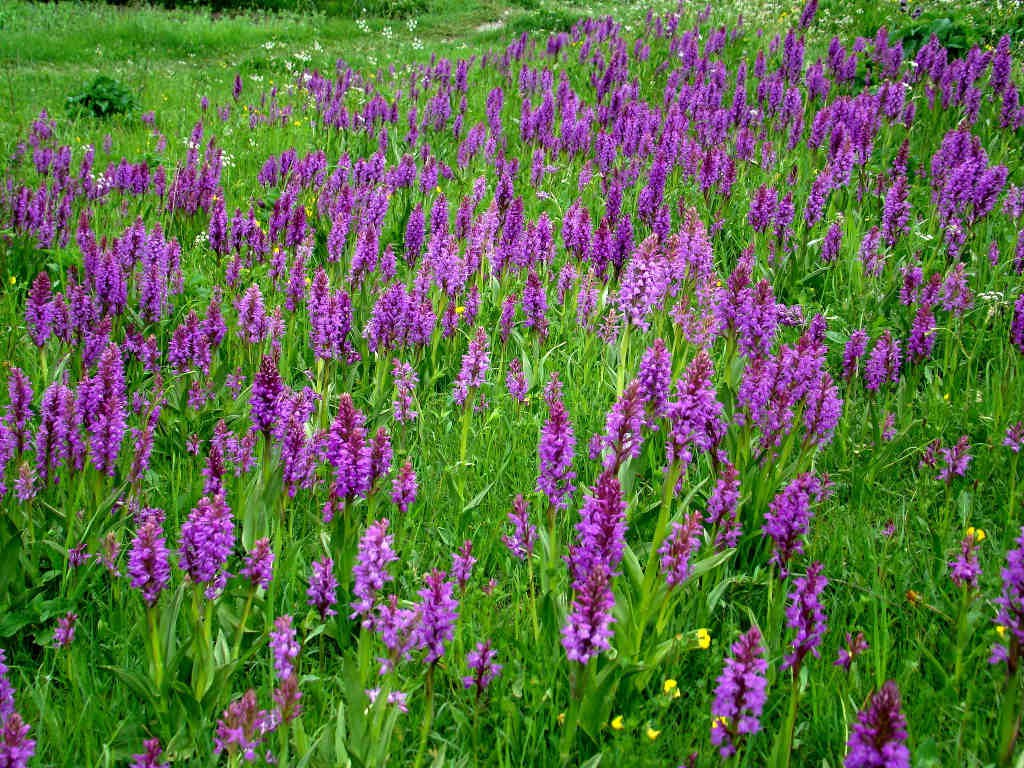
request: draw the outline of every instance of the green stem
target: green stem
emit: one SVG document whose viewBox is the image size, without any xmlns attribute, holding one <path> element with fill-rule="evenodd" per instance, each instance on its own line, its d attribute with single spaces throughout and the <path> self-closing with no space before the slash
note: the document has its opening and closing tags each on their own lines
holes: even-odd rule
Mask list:
<svg viewBox="0 0 1024 768">
<path fill-rule="evenodd" d="M 569 762 L 576 732 L 578 726 L 581 707 L 586 688 L 589 664 L 585 665 L 575 665 L 578 675 L 569 710 L 564 725 L 564 729 L 559 748 L 561 764 L 566 766 Z"/>
<path fill-rule="evenodd" d="M 239 656 L 240 648 L 253 602 L 256 589 L 254 584 L 249 591 L 240 622 L 237 628 L 232 658 L 237 659 Z"/>
<path fill-rule="evenodd" d="M 658 550 L 665 536 L 665 532 L 668 526 L 675 487 L 681 472 L 681 464 L 677 459 L 665 474 L 662 492 L 662 496 L 659 514 L 644 575 L 638 621 L 635 649 L 639 651 L 648 620 L 647 614 L 653 597 L 655 576 L 658 571 L 657 562 L 657 556 Z"/>
<path fill-rule="evenodd" d="M 163 667 L 160 638 L 158 628 L 158 622 L 155 606 L 147 606 L 147 618 L 149 641 L 151 648 L 153 667 L 153 681 L 158 692 L 162 689 L 163 681 Z"/>
<path fill-rule="evenodd" d="M 427 670 L 425 686 L 426 694 L 426 710 L 421 725 L 419 745 L 413 768 L 420 768 L 423 763 L 423 759 L 426 753 L 434 712 L 433 679 L 435 664 L 431 663 Z"/>
</svg>

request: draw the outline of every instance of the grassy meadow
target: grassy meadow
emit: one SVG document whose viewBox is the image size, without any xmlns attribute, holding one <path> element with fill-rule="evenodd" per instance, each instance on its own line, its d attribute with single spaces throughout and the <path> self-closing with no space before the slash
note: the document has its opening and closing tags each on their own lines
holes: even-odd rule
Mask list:
<svg viewBox="0 0 1024 768">
<path fill-rule="evenodd" d="M 1024 439 L 1024 12 L 1015 3 L 871 2 L 676 4 L 506 2 L 333 4 L 255 10 L 6 2 L 0 8 L 0 319 L 5 331 L 0 409 L 0 768 L 31 766 L 748 766 L 1024 766 L 1024 502 L 1019 455 Z"/>
</svg>

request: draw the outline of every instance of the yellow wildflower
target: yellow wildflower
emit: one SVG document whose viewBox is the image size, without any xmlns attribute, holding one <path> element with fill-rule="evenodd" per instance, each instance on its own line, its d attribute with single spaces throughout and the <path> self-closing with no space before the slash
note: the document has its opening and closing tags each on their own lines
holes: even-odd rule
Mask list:
<svg viewBox="0 0 1024 768">
<path fill-rule="evenodd" d="M 657 730 L 649 726 L 648 726 L 646 730 L 646 735 L 649 740 L 653 741 L 657 739 L 661 732 L 661 730 Z"/>
<path fill-rule="evenodd" d="M 611 722 L 611 728 L 615 730 L 623 730 L 624 726 L 623 717 L 622 715 L 617 715 Z"/>
<path fill-rule="evenodd" d="M 697 629 L 697 638 L 700 649 L 705 650 L 710 647 L 711 640 L 711 636 L 709 632 L 706 628 Z"/>
<path fill-rule="evenodd" d="M 563 725 L 565 721 L 565 712 L 560 712 L 557 717 L 557 721 L 559 725 Z"/>
<path fill-rule="evenodd" d="M 1007 630 L 1006 626 L 1002 625 L 997 625 L 996 630 L 1001 638 L 1005 637 L 1006 632 Z"/>
<path fill-rule="evenodd" d="M 12 286 L 16 285 L 17 281 L 17 277 L 15 275 L 11 275 L 9 278 L 9 284 Z"/>
<path fill-rule="evenodd" d="M 983 529 L 971 526 L 967 528 L 966 535 L 969 537 L 973 537 L 976 542 L 979 543 L 985 540 L 986 534 Z"/>
<path fill-rule="evenodd" d="M 458 316 L 462 316 L 465 312 L 466 310 L 465 306 L 460 305 L 455 307 L 455 312 Z"/>
<path fill-rule="evenodd" d="M 663 694 L 669 695 L 673 698 L 679 698 L 681 694 L 678 688 L 678 684 L 676 680 L 671 678 L 665 680 L 663 684 Z"/>
</svg>

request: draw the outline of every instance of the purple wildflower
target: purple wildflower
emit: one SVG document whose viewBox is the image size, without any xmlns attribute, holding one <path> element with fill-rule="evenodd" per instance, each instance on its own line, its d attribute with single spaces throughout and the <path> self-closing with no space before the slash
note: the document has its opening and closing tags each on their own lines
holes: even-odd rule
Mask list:
<svg viewBox="0 0 1024 768">
<path fill-rule="evenodd" d="M 737 518 L 737 508 L 740 498 L 738 472 L 733 464 L 727 462 L 707 502 L 706 524 L 717 529 L 715 544 L 717 550 L 722 550 L 736 546 L 743 530 Z"/>
<path fill-rule="evenodd" d="M 510 396 L 517 401 L 521 403 L 525 401 L 528 385 L 523 371 L 521 361 L 517 358 L 513 358 L 509 364 L 506 380 L 506 388 Z"/>
<path fill-rule="evenodd" d="M 337 602 L 336 592 L 338 584 L 333 571 L 334 562 L 328 555 L 321 560 L 312 562 L 312 569 L 307 592 L 308 604 L 316 608 L 323 620 L 338 613 L 332 608 Z"/>
<path fill-rule="evenodd" d="M 886 380 L 894 382 L 899 382 L 902 357 L 899 341 L 893 338 L 889 330 L 885 330 L 878 340 L 870 354 L 864 370 L 865 388 L 871 391 L 877 390 Z"/>
<path fill-rule="evenodd" d="M 813 516 L 811 505 L 812 501 L 821 502 L 828 494 L 826 482 L 810 473 L 806 473 L 799 476 L 783 489 L 769 504 L 769 511 L 765 514 L 762 529 L 762 535 L 772 538 L 773 550 L 770 562 L 779 567 L 781 576 L 786 577 L 789 563 L 793 556 L 803 552 L 803 538 L 808 532 L 810 522 Z"/>
<path fill-rule="evenodd" d="M 462 545 L 457 552 L 453 554 L 453 560 L 451 572 L 452 577 L 456 582 L 460 590 L 464 591 L 471 576 L 473 567 L 477 561 L 472 554 L 472 540 L 466 540 Z"/>
<path fill-rule="evenodd" d="M 1015 302 L 1010 334 L 1011 341 L 1020 352 L 1024 355 L 1024 293 L 1021 293 Z M 1022 236 L 1021 240 L 1024 244 L 1024 230 L 1022 230 Z"/>
<path fill-rule="evenodd" d="M 187 573 L 194 584 L 204 584 L 216 586 L 216 579 L 222 571 L 233 548 L 235 539 L 233 514 L 221 494 L 210 498 L 205 496 L 192 511 L 181 529 L 181 543 L 179 551 L 179 567 Z M 207 592 L 208 598 L 216 592 Z"/>
<path fill-rule="evenodd" d="M 576 475 L 572 468 L 575 450 L 575 436 L 570 419 L 562 400 L 562 385 L 558 378 L 555 372 L 545 390 L 545 397 L 549 411 L 548 417 L 541 429 L 541 434 L 538 447 L 539 469 L 537 480 L 537 490 L 543 492 L 554 509 L 566 509 L 575 488 L 573 481 Z"/>
<path fill-rule="evenodd" d="M 167 587 L 170 581 L 170 564 L 162 525 L 158 517 L 152 515 L 146 519 L 133 540 L 130 551 L 127 572 L 131 579 L 131 587 L 142 591 L 143 598 L 149 608 L 155 605 L 161 592 Z"/>
<path fill-rule="evenodd" d="M 670 589 L 684 582 L 690 574 L 690 557 L 699 549 L 702 530 L 700 512 L 694 512 L 686 517 L 683 522 L 673 522 L 669 533 L 659 548 L 657 553 L 661 556 L 660 565 L 667 585 Z"/>
<path fill-rule="evenodd" d="M 789 604 L 786 610 L 787 626 L 797 631 L 791 643 L 792 653 L 786 656 L 782 669 L 793 667 L 794 675 L 798 675 L 801 664 L 808 653 L 812 653 L 816 658 L 820 655 L 818 647 L 827 628 L 825 615 L 820 602 L 820 595 L 829 581 L 821 575 L 823 566 L 819 561 L 810 565 L 805 576 L 796 578 L 794 582 L 794 589 L 789 596 Z"/>
<path fill-rule="evenodd" d="M 972 458 L 968 451 L 969 447 L 968 437 L 964 434 L 953 447 L 943 448 L 939 451 L 945 464 L 936 477 L 940 481 L 952 482 L 953 477 L 960 477 L 964 475 Z"/>
<path fill-rule="evenodd" d="M 36 742 L 28 737 L 30 728 L 22 719 L 18 713 L 12 713 L 5 720 L 0 731 L 0 765 L 4 768 L 26 768 L 29 760 L 35 753 Z"/>
<path fill-rule="evenodd" d="M 891 679 L 885 683 L 880 691 L 873 696 L 867 709 L 858 713 L 858 721 L 853 727 L 849 738 L 844 768 L 910 768 L 910 752 L 904 743 L 907 739 L 906 722 L 901 710 L 899 689 Z"/>
<path fill-rule="evenodd" d="M 1024 442 L 1024 422 L 1019 421 L 1007 428 L 1002 445 L 1010 448 L 1015 453 L 1019 453 Z"/>
<path fill-rule="evenodd" d="M 645 352 L 641 361 L 637 377 L 640 384 L 641 394 L 646 406 L 655 417 L 664 416 L 666 412 L 671 381 L 671 356 L 663 340 L 659 338 Z"/>
<path fill-rule="evenodd" d="M 502 541 L 514 556 L 521 560 L 525 559 L 532 554 L 537 537 L 537 528 L 529 521 L 529 507 L 522 494 L 518 494 L 513 501 L 513 510 L 509 513 L 508 518 L 514 529 L 513 534 L 503 535 Z"/>
<path fill-rule="evenodd" d="M 603 564 L 597 563 L 576 585 L 570 614 L 562 630 L 562 643 L 566 651 L 568 659 L 586 665 L 591 658 L 611 647 L 609 641 L 613 633 L 610 626 L 614 619 L 612 615 L 615 599 L 610 584 L 611 575 Z"/>
<path fill-rule="evenodd" d="M 548 322 L 546 318 L 547 300 L 544 288 L 535 270 L 531 269 L 524 288 L 522 302 L 524 313 L 526 317 L 525 326 L 536 330 L 542 340 L 546 338 L 548 329 Z"/>
<path fill-rule="evenodd" d="M 997 644 L 993 647 L 989 663 L 996 664 L 1006 661 L 1010 676 L 1015 674 L 1019 665 L 1021 647 L 1024 642 L 1024 527 L 1021 527 L 1019 536 L 1015 541 L 1017 548 L 1008 551 L 1006 566 L 1001 572 L 1002 584 L 1002 593 L 995 601 L 999 611 L 995 620 L 996 625 L 1006 629 L 1001 634 L 1009 636 L 1009 650 L 1005 645 Z"/>
<path fill-rule="evenodd" d="M 269 538 L 262 538 L 254 542 L 253 548 L 247 555 L 244 566 L 240 571 L 240 575 L 248 579 L 254 588 L 258 587 L 267 590 L 272 578 L 272 570 L 275 557 Z"/>
<path fill-rule="evenodd" d="M 981 570 L 976 551 L 982 537 L 973 529 L 969 529 L 966 536 L 961 540 L 959 553 L 955 560 L 949 562 L 951 580 L 959 587 L 966 587 L 970 589 L 976 589 Z"/>
<path fill-rule="evenodd" d="M 478 698 L 489 685 L 500 673 L 503 667 L 496 663 L 497 653 L 491 645 L 491 640 L 478 643 L 474 650 L 469 652 L 466 659 L 467 667 L 473 674 L 462 677 L 463 688 L 475 688 Z"/>
<path fill-rule="evenodd" d="M 75 635 L 76 624 L 78 617 L 74 612 L 69 612 L 58 619 L 57 626 L 54 633 L 53 641 L 56 648 L 63 648 L 68 646 L 73 642 Z"/>
<path fill-rule="evenodd" d="M 867 331 L 863 329 L 857 329 L 852 332 L 844 349 L 843 360 L 843 371 L 844 377 L 847 381 L 852 380 L 856 376 L 859 362 L 866 352 L 869 338 Z"/>
<path fill-rule="evenodd" d="M 393 579 L 387 568 L 389 564 L 397 561 L 398 557 L 393 550 L 393 537 L 387 533 L 389 522 L 386 518 L 371 524 L 360 539 L 357 557 L 357 563 L 353 568 L 353 593 L 358 599 L 351 604 L 353 611 L 350 618 L 362 617 L 364 628 L 372 627 L 372 613 L 377 593 L 385 584 Z"/>
<path fill-rule="evenodd" d="M 259 710 L 255 690 L 249 689 L 241 697 L 230 703 L 217 724 L 214 754 L 226 751 L 230 757 L 240 754 L 248 762 L 254 762 L 257 758 L 256 750 L 260 745 L 264 736 L 271 728 L 270 712 Z"/>
<path fill-rule="evenodd" d="M 273 658 L 273 665 L 278 678 L 282 680 L 291 677 L 295 674 L 295 661 L 301 650 L 296 638 L 296 631 L 293 625 L 293 618 L 289 615 L 282 615 L 275 619 L 274 628 L 270 633 L 270 646 Z"/>
<path fill-rule="evenodd" d="M 718 747 L 722 757 L 726 759 L 736 752 L 744 735 L 756 734 L 760 729 L 760 718 L 766 699 L 767 680 L 765 676 L 768 666 L 761 641 L 761 634 L 757 626 L 753 626 L 731 646 L 732 656 L 726 659 L 722 674 L 718 677 L 715 698 L 712 708 L 714 719 L 711 729 L 711 742 Z"/>
<path fill-rule="evenodd" d="M 415 631 L 415 646 L 428 650 L 424 659 L 425 663 L 434 663 L 445 653 L 444 643 L 454 638 L 454 624 L 457 617 L 458 602 L 452 597 L 454 582 L 447 579 L 444 571 L 436 570 L 424 576 L 425 587 L 417 592 L 421 600 L 419 609 L 420 619 Z"/>
<path fill-rule="evenodd" d="M 395 390 L 395 397 L 393 403 L 393 415 L 396 422 L 403 423 L 416 420 L 418 414 L 413 408 L 413 398 L 418 381 L 418 376 L 415 370 L 407 363 L 402 362 L 396 359 L 393 363 L 392 375 L 394 380 Z"/>
<path fill-rule="evenodd" d="M 129 768 L 169 768 L 169 763 L 159 762 L 163 752 L 159 739 L 155 738 L 144 741 L 143 746 L 146 752 L 139 754 L 132 755 L 133 762 Z"/>
<path fill-rule="evenodd" d="M 415 501 L 418 488 L 417 479 L 410 460 L 407 459 L 399 469 L 395 476 L 392 487 L 391 500 L 404 514 Z"/>
<path fill-rule="evenodd" d="M 471 390 L 477 390 L 486 383 L 486 376 L 489 366 L 489 342 L 486 332 L 482 327 L 478 327 L 462 360 L 461 368 L 453 392 L 453 397 L 457 405 L 463 406 L 470 397 Z"/>
<path fill-rule="evenodd" d="M 864 632 L 858 632 L 855 636 L 848 632 L 846 632 L 845 646 L 839 649 L 836 660 L 832 665 L 840 667 L 849 672 L 852 663 L 858 656 L 869 648 L 869 646 L 864 637 Z"/>
</svg>

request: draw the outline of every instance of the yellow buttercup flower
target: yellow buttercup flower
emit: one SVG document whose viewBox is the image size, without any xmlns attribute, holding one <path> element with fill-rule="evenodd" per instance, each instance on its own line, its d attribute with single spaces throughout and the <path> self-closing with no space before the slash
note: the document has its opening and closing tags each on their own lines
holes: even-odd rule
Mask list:
<svg viewBox="0 0 1024 768">
<path fill-rule="evenodd" d="M 679 698 L 681 694 L 678 688 L 678 684 L 676 680 L 671 678 L 665 680 L 663 684 L 663 694 L 669 695 L 673 698 Z"/>
<path fill-rule="evenodd" d="M 1001 638 L 1005 637 L 1006 632 L 1007 630 L 1006 626 L 1002 625 L 997 625 L 996 630 Z"/>
<path fill-rule="evenodd" d="M 697 629 L 697 638 L 700 649 L 705 650 L 710 647 L 711 640 L 711 636 L 709 632 L 706 628 Z"/>
<path fill-rule="evenodd" d="M 646 735 L 649 740 L 653 741 L 657 739 L 661 732 L 661 730 L 657 730 L 649 726 L 648 726 L 646 730 Z"/>
<path fill-rule="evenodd" d="M 11 275 L 9 278 L 9 284 L 12 286 L 16 285 L 17 281 L 17 277 L 15 275 Z"/>
<path fill-rule="evenodd" d="M 466 309 L 465 306 L 460 306 L 455 307 L 455 311 L 456 315 L 461 316 L 465 313 Z"/>
<path fill-rule="evenodd" d="M 986 534 L 983 529 L 971 526 L 967 528 L 966 535 L 969 537 L 973 537 L 976 542 L 979 543 L 985 540 Z"/>
<path fill-rule="evenodd" d="M 563 725 L 565 721 L 565 712 L 560 712 L 557 717 L 557 720 L 559 725 Z"/>
<path fill-rule="evenodd" d="M 618 715 L 614 718 L 613 718 L 610 724 L 613 730 L 623 730 L 624 728 L 623 715 Z"/>
</svg>

